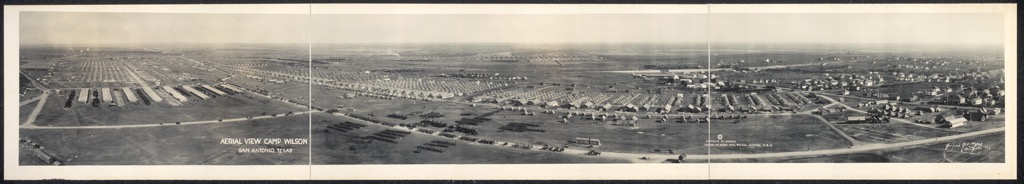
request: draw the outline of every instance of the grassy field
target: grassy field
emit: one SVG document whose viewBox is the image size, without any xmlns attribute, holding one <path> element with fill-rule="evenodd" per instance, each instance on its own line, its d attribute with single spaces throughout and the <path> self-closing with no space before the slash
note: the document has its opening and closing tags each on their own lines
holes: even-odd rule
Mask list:
<svg viewBox="0 0 1024 184">
<path fill-rule="evenodd" d="M 386 129 L 398 129 L 360 123 L 368 126 L 346 132 L 333 131 L 325 132 L 326 126 L 346 121 L 358 122 L 349 118 L 321 115 L 313 116 L 314 124 L 312 137 L 313 159 L 313 164 L 479 164 L 546 163 L 625 163 L 630 161 L 615 159 L 546 151 L 528 150 L 490 145 L 475 144 L 464 141 L 417 133 L 413 133 L 398 140 L 396 144 L 379 141 L 368 142 L 361 138 Z M 450 147 L 443 153 L 433 152 L 424 150 L 416 153 L 417 147 L 433 140 L 444 140 L 455 142 L 456 146 Z"/>
<path fill-rule="evenodd" d="M 36 101 L 19 107 L 18 109 L 19 109 L 18 113 L 19 115 L 18 124 L 20 124 L 24 122 L 28 119 L 28 117 L 35 108 L 39 102 L 40 101 Z M 48 104 L 50 104 L 49 101 L 54 99 L 48 99 L 47 105 Z M 63 102 L 62 101 L 59 105 L 63 106 Z"/>
<path fill-rule="evenodd" d="M 41 126 L 82 126 L 139 124 L 168 123 L 202 120 L 211 120 L 233 118 L 240 118 L 250 116 L 258 116 L 265 112 L 269 114 L 280 114 L 292 111 L 298 112 L 308 110 L 289 104 L 256 96 L 252 100 L 242 94 L 237 94 L 218 97 L 200 101 L 187 101 L 181 106 L 172 106 L 164 102 L 154 103 L 145 106 L 141 101 L 135 104 L 129 104 L 124 107 L 108 106 L 102 104 L 98 107 L 94 107 L 89 104 L 83 104 L 76 101 L 72 108 L 68 109 L 63 108 L 66 95 L 51 95 L 45 105 L 34 124 Z"/>
<path fill-rule="evenodd" d="M 19 144 L 18 149 L 18 165 L 48 165 L 48 163 L 46 163 L 41 159 L 34 154 L 31 146 L 24 144 Z"/>
<path fill-rule="evenodd" d="M 474 137 L 519 143 L 535 143 L 553 145 L 562 145 L 577 137 L 602 139 L 602 145 L 594 150 L 634 153 L 651 153 L 656 149 L 680 152 L 706 153 L 708 148 L 703 145 L 708 138 L 708 124 L 688 123 L 659 123 L 654 119 L 639 119 L 637 128 L 619 125 L 626 122 L 585 120 L 580 116 L 572 117 L 569 123 L 560 123 L 560 113 L 556 115 L 537 112 L 535 116 L 525 116 L 518 112 L 502 111 L 489 117 L 493 120 L 474 126 L 481 134 Z M 779 115 L 770 117 L 756 116 L 737 122 L 733 120 L 714 120 L 712 127 L 712 135 L 719 133 L 725 134 L 731 139 L 747 143 L 760 143 L 775 144 L 770 148 L 715 148 L 717 153 L 758 153 L 847 147 L 851 145 L 815 119 L 805 116 L 792 116 Z M 481 107 L 471 107 L 467 105 L 453 105 L 443 102 L 431 102 L 417 101 L 413 103 L 396 103 L 392 100 L 386 100 L 358 97 L 353 99 L 344 99 L 343 104 L 354 104 L 357 113 L 375 113 L 376 119 L 397 124 L 406 124 L 418 122 L 423 119 L 417 115 L 432 112 L 437 112 L 446 116 L 436 119 L 454 125 L 454 121 L 464 118 L 471 118 L 476 116 L 458 116 L 463 113 L 477 115 L 492 111 L 494 109 Z M 513 122 L 538 124 L 546 132 L 523 132 L 501 131 L 500 127 Z M 402 120 L 383 117 L 392 113 L 407 115 L 410 119 Z M 436 128 L 427 129 L 440 130 Z"/>
<path fill-rule="evenodd" d="M 1005 152 L 1004 134 L 995 134 L 991 135 L 974 137 L 948 142 L 939 143 L 927 145 L 885 150 L 872 151 L 860 153 L 823 156 L 747 159 L 713 160 L 713 162 L 734 163 L 891 163 L 1000 163 L 1004 162 Z M 947 148 L 947 144 L 963 144 L 965 143 L 981 143 L 978 150 L 973 152 L 969 151 L 962 151 L 955 147 Z"/>
<path fill-rule="evenodd" d="M 712 154 L 750 153 L 759 153 L 814 150 L 851 147 L 851 143 L 845 140 L 818 120 L 806 115 L 772 115 L 770 116 L 751 116 L 747 119 L 735 120 L 712 120 L 711 135 L 714 140 L 719 134 L 723 136 L 723 140 L 733 140 L 737 143 L 756 144 L 772 144 L 772 147 L 713 147 Z"/>
<path fill-rule="evenodd" d="M 951 131 L 936 129 L 926 128 L 908 124 L 895 122 L 890 123 L 876 124 L 836 124 L 837 127 L 855 139 L 863 142 L 872 143 L 890 143 L 910 141 L 938 137 L 952 135 L 957 133 Z"/>
<path fill-rule="evenodd" d="M 886 156 L 893 162 L 935 163 L 1001 163 L 1005 162 L 1005 134 L 1000 133 L 991 135 L 968 138 L 949 142 L 898 150 L 883 152 L 878 154 Z M 981 143 L 977 151 L 969 151 L 958 149 L 954 147 L 947 148 L 947 144 L 963 144 L 966 143 Z"/>
<path fill-rule="evenodd" d="M 846 154 L 829 156 L 821 157 L 799 158 L 793 159 L 785 159 L 774 161 L 772 162 L 785 163 L 882 163 L 891 162 L 890 159 L 877 154 L 869 153 L 857 153 L 855 154 Z"/>
<path fill-rule="evenodd" d="M 308 164 L 308 147 L 304 145 L 283 145 L 279 148 L 293 148 L 294 153 L 237 153 L 239 147 L 262 147 L 266 145 L 220 145 L 221 138 L 308 138 L 308 116 L 292 116 L 280 118 L 218 124 L 190 125 L 126 129 L 24 129 L 20 131 L 20 136 L 37 142 L 45 147 L 47 151 L 53 153 L 68 165 L 243 165 Z M 21 157 L 20 160 L 38 158 L 32 157 Z"/>
<path fill-rule="evenodd" d="M 535 116 L 524 116 L 514 112 L 504 111 L 493 116 L 494 121 L 482 123 L 478 129 L 483 136 L 510 142 L 523 143 L 540 143 L 552 145 L 562 145 L 577 137 L 600 139 L 603 144 L 594 150 L 633 153 L 652 153 L 654 149 L 668 150 L 670 149 L 676 152 L 696 153 L 707 152 L 703 145 L 707 138 L 707 124 L 689 123 L 657 123 L 652 119 L 639 119 L 637 128 L 612 124 L 625 122 L 585 120 L 574 116 L 569 123 L 557 123 L 560 118 L 547 114 L 539 114 Z M 512 122 L 529 123 L 539 124 L 545 132 L 523 132 L 501 131 L 497 128 Z"/>
<path fill-rule="evenodd" d="M 601 139 L 603 145 L 596 150 L 638 153 L 648 153 L 655 149 L 692 150 L 696 152 L 705 152 L 703 144 L 707 136 L 707 124 L 685 123 L 655 123 L 653 119 L 641 119 L 637 128 L 633 129 L 625 126 L 612 125 L 625 122 L 585 120 L 580 116 L 573 117 L 568 124 L 558 123 L 562 119 L 555 115 L 536 112 L 536 116 L 525 116 L 518 112 L 502 111 L 487 118 L 493 119 L 473 127 L 478 128 L 480 138 L 519 143 L 540 143 L 552 145 L 561 145 L 577 137 L 584 137 Z M 356 108 L 356 113 L 366 114 L 372 112 L 378 120 L 400 124 L 416 123 L 424 119 L 420 115 L 431 112 L 436 112 L 445 116 L 433 119 L 445 122 L 454 125 L 456 120 L 463 118 L 471 118 L 495 110 L 489 107 L 473 107 L 463 104 L 455 104 L 443 102 L 407 101 L 410 103 L 395 103 L 391 100 L 358 97 L 353 99 L 345 99 L 344 103 Z M 545 132 L 522 132 L 500 131 L 500 127 L 513 122 L 538 124 Z M 402 120 L 383 117 L 392 113 L 407 115 L 410 119 Z M 472 116 L 459 116 L 464 113 L 472 114 Z M 441 130 L 436 128 L 427 129 Z M 561 113 L 556 115 L 565 115 Z"/>
</svg>

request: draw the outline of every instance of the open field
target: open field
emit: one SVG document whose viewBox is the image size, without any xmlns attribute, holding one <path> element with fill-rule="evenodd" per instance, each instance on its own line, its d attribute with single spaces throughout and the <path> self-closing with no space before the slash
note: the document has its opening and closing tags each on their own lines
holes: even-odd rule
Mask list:
<svg viewBox="0 0 1024 184">
<path fill-rule="evenodd" d="M 866 153 L 820 157 L 805 158 L 782 160 L 778 162 L 859 162 L 882 163 L 886 162 L 903 163 L 1002 163 L 1004 155 L 1003 134 L 995 134 L 997 135 L 982 136 L 953 142 L 949 142 L 917 147 Z M 977 151 L 971 150 L 965 151 L 960 147 L 954 147 L 954 145 L 959 144 L 963 145 L 964 143 L 979 143 Z M 969 147 L 974 147 L 974 144 Z"/>
<path fill-rule="evenodd" d="M 19 124 L 23 123 L 24 122 L 28 119 L 28 115 L 34 110 L 39 102 L 37 101 L 21 106 L 20 105 L 18 109 L 19 115 L 19 121 L 18 119 Z"/>
<path fill-rule="evenodd" d="M 642 119 L 637 122 L 638 126 L 634 127 L 613 124 L 624 122 L 584 120 L 575 118 L 570 120 L 570 123 L 558 123 L 560 118 L 550 116 L 546 114 L 539 114 L 535 117 L 518 115 L 513 112 L 502 112 L 490 117 L 496 120 L 480 124 L 479 129 L 481 137 L 493 137 L 493 139 L 509 142 L 533 144 L 564 145 L 577 137 L 601 139 L 601 146 L 590 149 L 613 152 L 636 153 L 653 153 L 655 149 L 666 151 L 673 150 L 677 153 L 697 153 L 706 152 L 703 142 L 707 139 L 707 124 L 691 123 L 655 123 L 653 119 Z M 525 132 L 503 131 L 498 128 L 513 122 L 538 124 L 544 132 Z M 589 149 L 582 146 L 569 144 L 578 149 Z"/>
<path fill-rule="evenodd" d="M 820 156 L 798 157 L 759 158 L 755 159 L 736 159 L 714 160 L 714 162 L 721 162 L 732 163 L 736 162 L 749 163 L 1000 163 L 1004 162 L 1005 150 L 1003 139 L 1005 134 L 993 134 L 991 135 L 973 137 L 957 140 L 917 146 L 892 149 L 887 149 L 858 153 Z"/>
<path fill-rule="evenodd" d="M 264 120 L 251 120 L 254 122 L 180 126 L 168 125 L 164 127 L 121 129 L 24 129 L 20 132 L 21 137 L 37 142 L 67 165 L 257 165 L 280 164 L 308 164 L 308 147 L 304 145 L 282 145 L 278 148 L 290 148 L 295 152 L 289 153 L 238 153 L 238 147 L 261 147 L 269 145 L 228 145 L 220 144 L 221 138 L 306 138 L 308 134 L 308 116 L 294 116 L 290 117 Z M 33 157 L 20 159 L 37 159 Z"/>
<path fill-rule="evenodd" d="M 712 120 L 710 134 L 713 139 L 717 139 L 717 135 L 722 135 L 722 140 L 731 140 L 737 143 L 750 144 L 771 144 L 770 147 L 737 146 L 731 147 L 712 147 L 712 154 L 743 153 L 759 153 L 816 150 L 825 149 L 851 147 L 851 142 L 845 140 L 818 120 L 807 115 L 772 115 L 770 116 L 751 116 L 747 119 L 737 120 Z"/>
<path fill-rule="evenodd" d="M 166 103 L 157 103 L 146 105 L 139 103 L 129 104 L 125 107 L 101 105 L 97 107 L 76 102 L 72 108 L 64 109 L 64 102 L 67 97 L 63 95 L 51 95 L 39 116 L 34 124 L 40 126 L 75 126 L 108 125 L 144 124 L 159 123 L 172 123 L 181 121 L 208 120 L 226 118 L 239 118 L 262 115 L 263 113 L 272 114 L 283 114 L 289 112 L 306 110 L 293 105 L 256 96 L 251 99 L 242 94 L 235 94 L 199 101 L 187 101 L 184 106 L 172 106 Z"/>
<path fill-rule="evenodd" d="M 1000 163 L 1005 162 L 1005 134 L 993 134 L 993 135 L 977 137 L 950 142 L 891 151 L 880 153 L 889 158 L 891 162 L 920 163 Z"/>
<path fill-rule="evenodd" d="M 895 122 L 890 123 L 876 124 L 837 124 L 836 126 L 849 135 L 860 141 L 874 143 L 888 143 L 903 142 L 951 135 L 956 134 L 956 132 L 940 129 L 927 128 Z"/>
<path fill-rule="evenodd" d="M 699 153 L 706 138 L 706 130 L 707 124 L 687 123 L 656 123 L 654 119 L 640 119 L 636 128 L 614 124 L 625 123 L 627 121 L 606 121 L 586 120 L 579 116 L 570 119 L 570 123 L 559 123 L 562 119 L 550 114 L 536 112 L 536 116 L 527 116 L 517 112 L 503 110 L 489 116 L 490 121 L 486 121 L 474 126 L 479 132 L 479 136 L 472 136 L 510 142 L 529 144 L 538 143 L 552 145 L 564 145 L 568 141 L 578 137 L 602 139 L 602 146 L 594 149 L 598 150 L 637 153 L 645 153 L 650 152 L 654 149 L 692 150 Z M 449 123 L 454 125 L 457 120 L 474 117 L 496 110 L 488 108 L 474 108 L 467 105 L 441 106 L 442 102 L 427 102 L 421 101 L 409 104 L 390 106 L 382 100 L 363 98 L 353 98 L 359 102 L 354 104 L 381 104 L 379 105 L 352 105 L 359 113 L 373 112 L 377 119 L 398 124 L 411 124 L 425 120 L 418 115 L 435 112 L 445 115 L 443 117 L 431 119 Z M 546 132 L 524 132 L 502 131 L 500 127 L 513 122 L 538 124 Z M 382 117 L 391 113 L 396 113 L 410 116 L 408 120 L 400 120 Z M 464 113 L 473 114 L 473 116 L 460 116 Z M 427 129 L 441 130 L 437 128 L 423 127 Z"/>
<path fill-rule="evenodd" d="M 546 151 L 528 150 L 475 143 L 465 141 L 418 133 L 413 133 L 400 139 L 395 144 L 381 141 L 370 141 L 364 137 L 386 129 L 408 131 L 408 129 L 387 128 L 371 125 L 351 131 L 343 132 L 332 130 L 324 131 L 326 126 L 346 121 L 359 122 L 355 119 L 318 114 L 314 116 L 313 140 L 312 140 L 314 164 L 468 164 L 485 163 L 504 164 L 527 163 L 624 163 L 630 161 L 611 158 L 595 157 Z M 456 145 L 446 148 L 444 152 L 420 151 L 416 147 L 435 140 L 453 141 Z"/>
</svg>

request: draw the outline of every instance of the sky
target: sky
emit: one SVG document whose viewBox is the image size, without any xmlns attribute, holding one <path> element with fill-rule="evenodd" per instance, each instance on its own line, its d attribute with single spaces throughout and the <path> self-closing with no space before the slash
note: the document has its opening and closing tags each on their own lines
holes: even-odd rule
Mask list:
<svg viewBox="0 0 1024 184">
<path fill-rule="evenodd" d="M 958 14 L 930 14 L 920 13 L 918 14 L 713 14 L 711 18 L 711 41 L 717 42 L 776 43 L 834 43 L 857 44 L 990 44 L 1003 42 L 1003 14 L 964 13 Z"/>
<path fill-rule="evenodd" d="M 721 42 L 768 43 L 840 43 L 870 44 L 874 43 L 899 44 L 972 44 L 1001 43 L 1003 39 L 1002 15 L 998 14 L 711 14 L 710 19 L 707 14 L 440 14 L 428 15 L 406 14 L 335 14 L 331 15 L 233 14 L 115 13 L 33 12 L 22 12 L 20 22 L 21 42 L 25 44 L 121 44 L 144 43 L 391 43 L 592 43 L 683 42 L 688 43 Z"/>
<path fill-rule="evenodd" d="M 463 14 L 427 15 L 391 14 L 389 15 L 313 15 L 313 29 L 314 41 L 332 43 L 372 43 L 376 42 L 395 43 L 406 43 L 413 42 L 420 43 L 443 42 L 467 43 L 476 42 L 525 43 L 625 43 L 648 42 L 696 42 L 703 43 L 707 41 L 707 14 L 481 14 L 469 15 Z"/>
<path fill-rule="evenodd" d="M 184 14 L 162 13 L 129 13 L 55 12 L 23 12 L 20 16 L 20 41 L 24 44 L 134 44 L 161 43 L 309 43 L 309 15 L 257 14 Z"/>
</svg>

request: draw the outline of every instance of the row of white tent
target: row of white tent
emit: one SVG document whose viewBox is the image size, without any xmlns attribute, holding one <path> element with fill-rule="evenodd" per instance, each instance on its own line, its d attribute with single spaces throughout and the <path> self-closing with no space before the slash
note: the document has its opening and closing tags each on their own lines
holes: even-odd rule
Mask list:
<svg viewBox="0 0 1024 184">
<path fill-rule="evenodd" d="M 435 80 L 409 79 L 403 79 L 399 80 L 380 80 L 357 82 L 363 84 L 387 88 L 426 91 L 450 93 L 462 93 L 464 94 L 507 86 L 507 83 L 497 83 L 476 81 L 472 82 L 455 81 Z"/>
<path fill-rule="evenodd" d="M 398 97 L 409 98 L 449 98 L 463 95 L 465 94 L 459 93 L 441 92 L 425 91 L 395 88 L 374 86 L 370 85 L 362 84 L 347 84 L 335 85 L 331 84 L 330 86 L 342 88 L 357 91 L 372 93 L 376 93 L 382 95 L 386 95 Z"/>
<path fill-rule="evenodd" d="M 100 100 L 105 103 L 112 103 L 113 101 L 114 92 L 109 88 L 99 88 L 100 96 Z M 152 87 L 143 87 L 141 88 L 144 94 L 155 102 L 161 102 L 164 100 Z M 178 91 L 169 86 L 162 86 L 159 88 L 166 92 L 176 99 L 183 102 L 188 100 L 186 97 Z M 128 101 L 133 103 L 138 102 L 139 98 L 130 87 L 122 87 L 120 91 L 125 94 Z M 191 86 L 184 85 L 180 87 L 190 93 L 202 99 L 208 99 L 211 97 Z M 90 88 L 80 88 L 77 102 L 84 103 L 88 102 L 90 94 Z M 206 84 L 202 84 L 198 86 L 219 95 L 226 95 L 227 93 L 213 86 Z M 242 92 L 241 88 L 228 84 L 223 84 L 219 86 L 235 92 Z"/>
</svg>

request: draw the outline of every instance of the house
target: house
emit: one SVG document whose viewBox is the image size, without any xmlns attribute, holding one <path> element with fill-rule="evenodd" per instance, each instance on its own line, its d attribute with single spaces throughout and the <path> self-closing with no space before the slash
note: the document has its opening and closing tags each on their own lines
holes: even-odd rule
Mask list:
<svg viewBox="0 0 1024 184">
<path fill-rule="evenodd" d="M 947 99 L 947 104 L 962 104 L 966 103 L 966 99 L 964 96 L 960 95 L 955 95 L 957 96 L 948 96 Z"/>
<path fill-rule="evenodd" d="M 601 106 L 596 107 L 596 110 L 602 111 L 606 111 L 611 109 L 612 108 L 612 104 L 608 103 L 605 104 Z"/>
<path fill-rule="evenodd" d="M 552 101 L 545 103 L 545 105 L 546 107 L 555 108 L 559 106 L 559 103 L 556 101 Z"/>
<path fill-rule="evenodd" d="M 585 138 L 577 137 L 574 141 L 574 143 L 578 144 L 593 145 L 597 146 L 601 145 L 600 141 L 599 139 Z"/>
<path fill-rule="evenodd" d="M 938 109 L 935 107 L 926 107 L 928 108 L 923 107 L 920 107 L 916 108 L 916 109 L 921 111 L 930 113 L 934 112 L 938 112 Z"/>
<path fill-rule="evenodd" d="M 532 100 L 528 102 L 527 101 L 527 105 L 535 105 L 539 106 L 545 103 L 545 102 L 542 101 L 538 99 L 539 100 Z"/>
<path fill-rule="evenodd" d="M 569 109 L 577 109 L 581 107 L 581 104 L 577 103 L 570 103 L 565 106 Z"/>
<path fill-rule="evenodd" d="M 969 111 L 965 113 L 964 118 L 971 121 L 986 121 L 989 117 L 989 113 L 987 113 L 987 111 L 983 109 L 984 110 L 975 110 Z"/>
<path fill-rule="evenodd" d="M 672 105 L 668 104 L 664 105 L 661 110 L 660 108 L 659 111 L 661 113 L 668 113 L 672 111 Z"/>
<path fill-rule="evenodd" d="M 522 106 L 527 105 L 522 101 L 524 100 L 514 99 L 513 100 L 509 100 L 511 101 L 511 105 L 516 106 Z"/>
<path fill-rule="evenodd" d="M 936 116 L 936 118 L 935 122 L 939 124 L 946 124 L 951 126 L 948 128 L 953 128 L 961 126 L 966 125 L 967 119 L 963 117 L 959 117 L 955 115 L 950 115 L 946 116 Z"/>
<path fill-rule="evenodd" d="M 947 121 L 947 125 L 948 124 L 951 126 L 948 128 L 954 128 L 966 125 L 967 120 L 963 117 L 959 117 L 959 118 L 952 119 Z"/>
<path fill-rule="evenodd" d="M 847 119 L 847 123 L 862 123 L 866 122 L 867 119 L 866 116 L 848 116 Z"/>
<path fill-rule="evenodd" d="M 640 107 L 637 106 L 630 103 L 631 104 L 627 104 L 621 108 L 621 110 L 626 111 L 634 112 L 638 111 Z"/>
<path fill-rule="evenodd" d="M 582 104 L 580 108 L 589 108 L 594 107 L 595 104 L 592 102 L 587 102 L 583 104 L 583 106 Z"/>
<path fill-rule="evenodd" d="M 911 102 L 918 101 L 919 99 L 918 95 L 911 95 L 910 97 L 906 99 L 906 101 Z"/>
<path fill-rule="evenodd" d="M 974 105 L 982 105 L 983 103 L 983 99 L 979 97 L 975 97 L 971 99 L 971 104 Z"/>
</svg>

